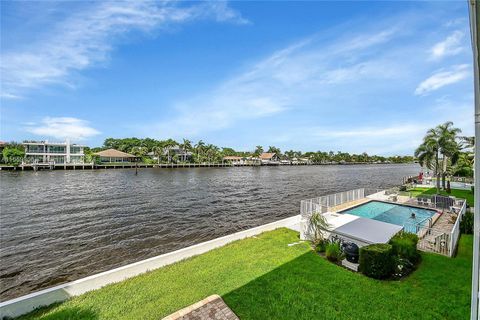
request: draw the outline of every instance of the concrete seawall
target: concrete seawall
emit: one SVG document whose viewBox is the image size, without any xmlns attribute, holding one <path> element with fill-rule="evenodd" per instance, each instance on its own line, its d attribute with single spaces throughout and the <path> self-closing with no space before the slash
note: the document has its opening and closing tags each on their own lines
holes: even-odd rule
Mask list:
<svg viewBox="0 0 480 320">
<path fill-rule="evenodd" d="M 256 235 L 266 231 L 270 231 L 282 227 L 296 227 L 300 222 L 300 215 L 298 215 L 257 227 L 242 231 L 188 247 L 127 265 L 74 281 L 36 292 L 17 298 L 0 303 L 0 319 L 7 317 L 16 317 L 30 312 L 39 307 L 49 305 L 56 302 L 60 302 L 92 290 L 98 289 L 106 285 L 118 282 L 161 267 L 204 253 L 232 242 Z"/>
</svg>

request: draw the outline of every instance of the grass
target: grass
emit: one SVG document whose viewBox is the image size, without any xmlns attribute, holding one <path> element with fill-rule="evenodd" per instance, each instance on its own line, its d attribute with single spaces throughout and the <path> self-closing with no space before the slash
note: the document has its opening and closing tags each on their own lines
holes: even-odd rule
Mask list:
<svg viewBox="0 0 480 320">
<path fill-rule="evenodd" d="M 287 229 L 280 229 L 255 237 L 239 241 L 207 253 L 83 295 L 52 307 L 39 310 L 20 319 L 159 319 L 179 309 L 215 293 L 220 294 L 233 311 L 242 319 L 397 319 L 469 319 L 472 236 L 461 236 L 457 258 L 453 259 L 433 254 L 422 254 L 423 260 L 418 270 L 402 281 L 378 281 L 344 269 L 329 262 L 311 251 L 306 242 L 287 247 L 288 243 L 298 242 L 298 233 Z"/>
<path fill-rule="evenodd" d="M 467 200 L 467 204 L 472 207 L 474 206 L 474 193 L 470 190 L 451 189 L 451 193 L 449 194 L 445 191 L 444 190 L 440 190 L 440 194 L 443 195 L 447 195 L 454 196 L 458 198 L 462 198 Z M 411 196 L 414 197 L 425 195 L 431 195 L 436 194 L 436 188 L 434 187 L 430 187 L 426 188 L 416 187 L 418 188 L 413 188 L 408 190 L 407 192 L 411 193 Z"/>
</svg>

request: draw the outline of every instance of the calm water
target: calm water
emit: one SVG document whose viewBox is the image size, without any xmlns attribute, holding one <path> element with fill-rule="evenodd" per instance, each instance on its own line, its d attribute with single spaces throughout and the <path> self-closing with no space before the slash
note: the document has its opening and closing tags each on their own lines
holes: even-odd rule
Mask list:
<svg viewBox="0 0 480 320">
<path fill-rule="evenodd" d="M 372 201 L 341 212 L 345 213 L 376 220 L 398 225 L 404 227 L 404 230 L 416 233 L 416 224 L 424 225 L 428 224 L 427 220 L 435 214 L 435 210 L 424 209 L 403 205 L 392 204 L 379 201 Z"/>
<path fill-rule="evenodd" d="M 361 187 L 382 188 L 399 184 L 403 176 L 419 173 L 419 167 L 415 165 L 354 165 L 350 166 L 308 166 L 174 169 L 140 169 L 137 177 L 132 169 L 83 171 L 0 172 L 1 217 L 0 280 L 0 299 L 5 300 L 45 288 L 235 232 L 298 214 L 300 199 Z"/>
</svg>

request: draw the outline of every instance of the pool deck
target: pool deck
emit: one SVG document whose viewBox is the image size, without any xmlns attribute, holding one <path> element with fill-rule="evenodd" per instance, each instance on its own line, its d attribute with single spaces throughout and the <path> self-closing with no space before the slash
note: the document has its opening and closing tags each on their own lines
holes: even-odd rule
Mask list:
<svg viewBox="0 0 480 320">
<path fill-rule="evenodd" d="M 381 201 L 395 204 L 406 205 L 423 209 L 429 209 L 437 212 L 432 218 L 432 224 L 431 229 L 423 229 L 419 231 L 419 249 L 425 251 L 437 252 L 439 248 L 435 249 L 436 237 L 442 234 L 450 234 L 453 229 L 455 220 L 451 220 L 457 217 L 457 215 L 448 210 L 443 211 L 426 206 L 418 205 L 417 201 L 407 196 L 393 195 L 385 195 L 384 192 L 379 192 L 358 200 L 345 203 L 341 205 L 330 208 L 334 213 L 348 209 L 373 200 Z M 351 228 L 353 224 L 344 228 L 336 228 L 333 232 L 348 234 L 356 230 Z M 392 229 L 385 232 L 385 237 L 392 236 L 403 228 L 399 226 L 400 230 L 396 231 Z M 375 230 L 386 228 L 381 226 L 371 226 L 369 232 L 378 232 Z M 366 227 L 357 225 L 356 228 L 360 228 L 364 229 Z M 362 234 L 361 237 L 366 236 Z M 429 230 L 435 230 L 430 232 Z M 389 225 L 389 223 L 384 224 Z"/>
</svg>

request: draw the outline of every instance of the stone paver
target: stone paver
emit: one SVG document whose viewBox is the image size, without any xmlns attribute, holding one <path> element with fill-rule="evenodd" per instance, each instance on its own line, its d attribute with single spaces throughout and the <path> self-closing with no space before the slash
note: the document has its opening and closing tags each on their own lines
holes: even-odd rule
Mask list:
<svg viewBox="0 0 480 320">
<path fill-rule="evenodd" d="M 225 303 L 221 297 L 217 295 L 212 295 L 192 305 L 178 311 L 162 319 L 163 320 L 240 320 L 229 308 Z"/>
<path fill-rule="evenodd" d="M 336 212 L 344 210 L 366 202 L 370 201 L 372 200 L 367 198 L 363 198 L 361 199 L 360 199 L 348 202 L 332 207 L 329 208 L 329 211 L 334 212 Z"/>
</svg>

